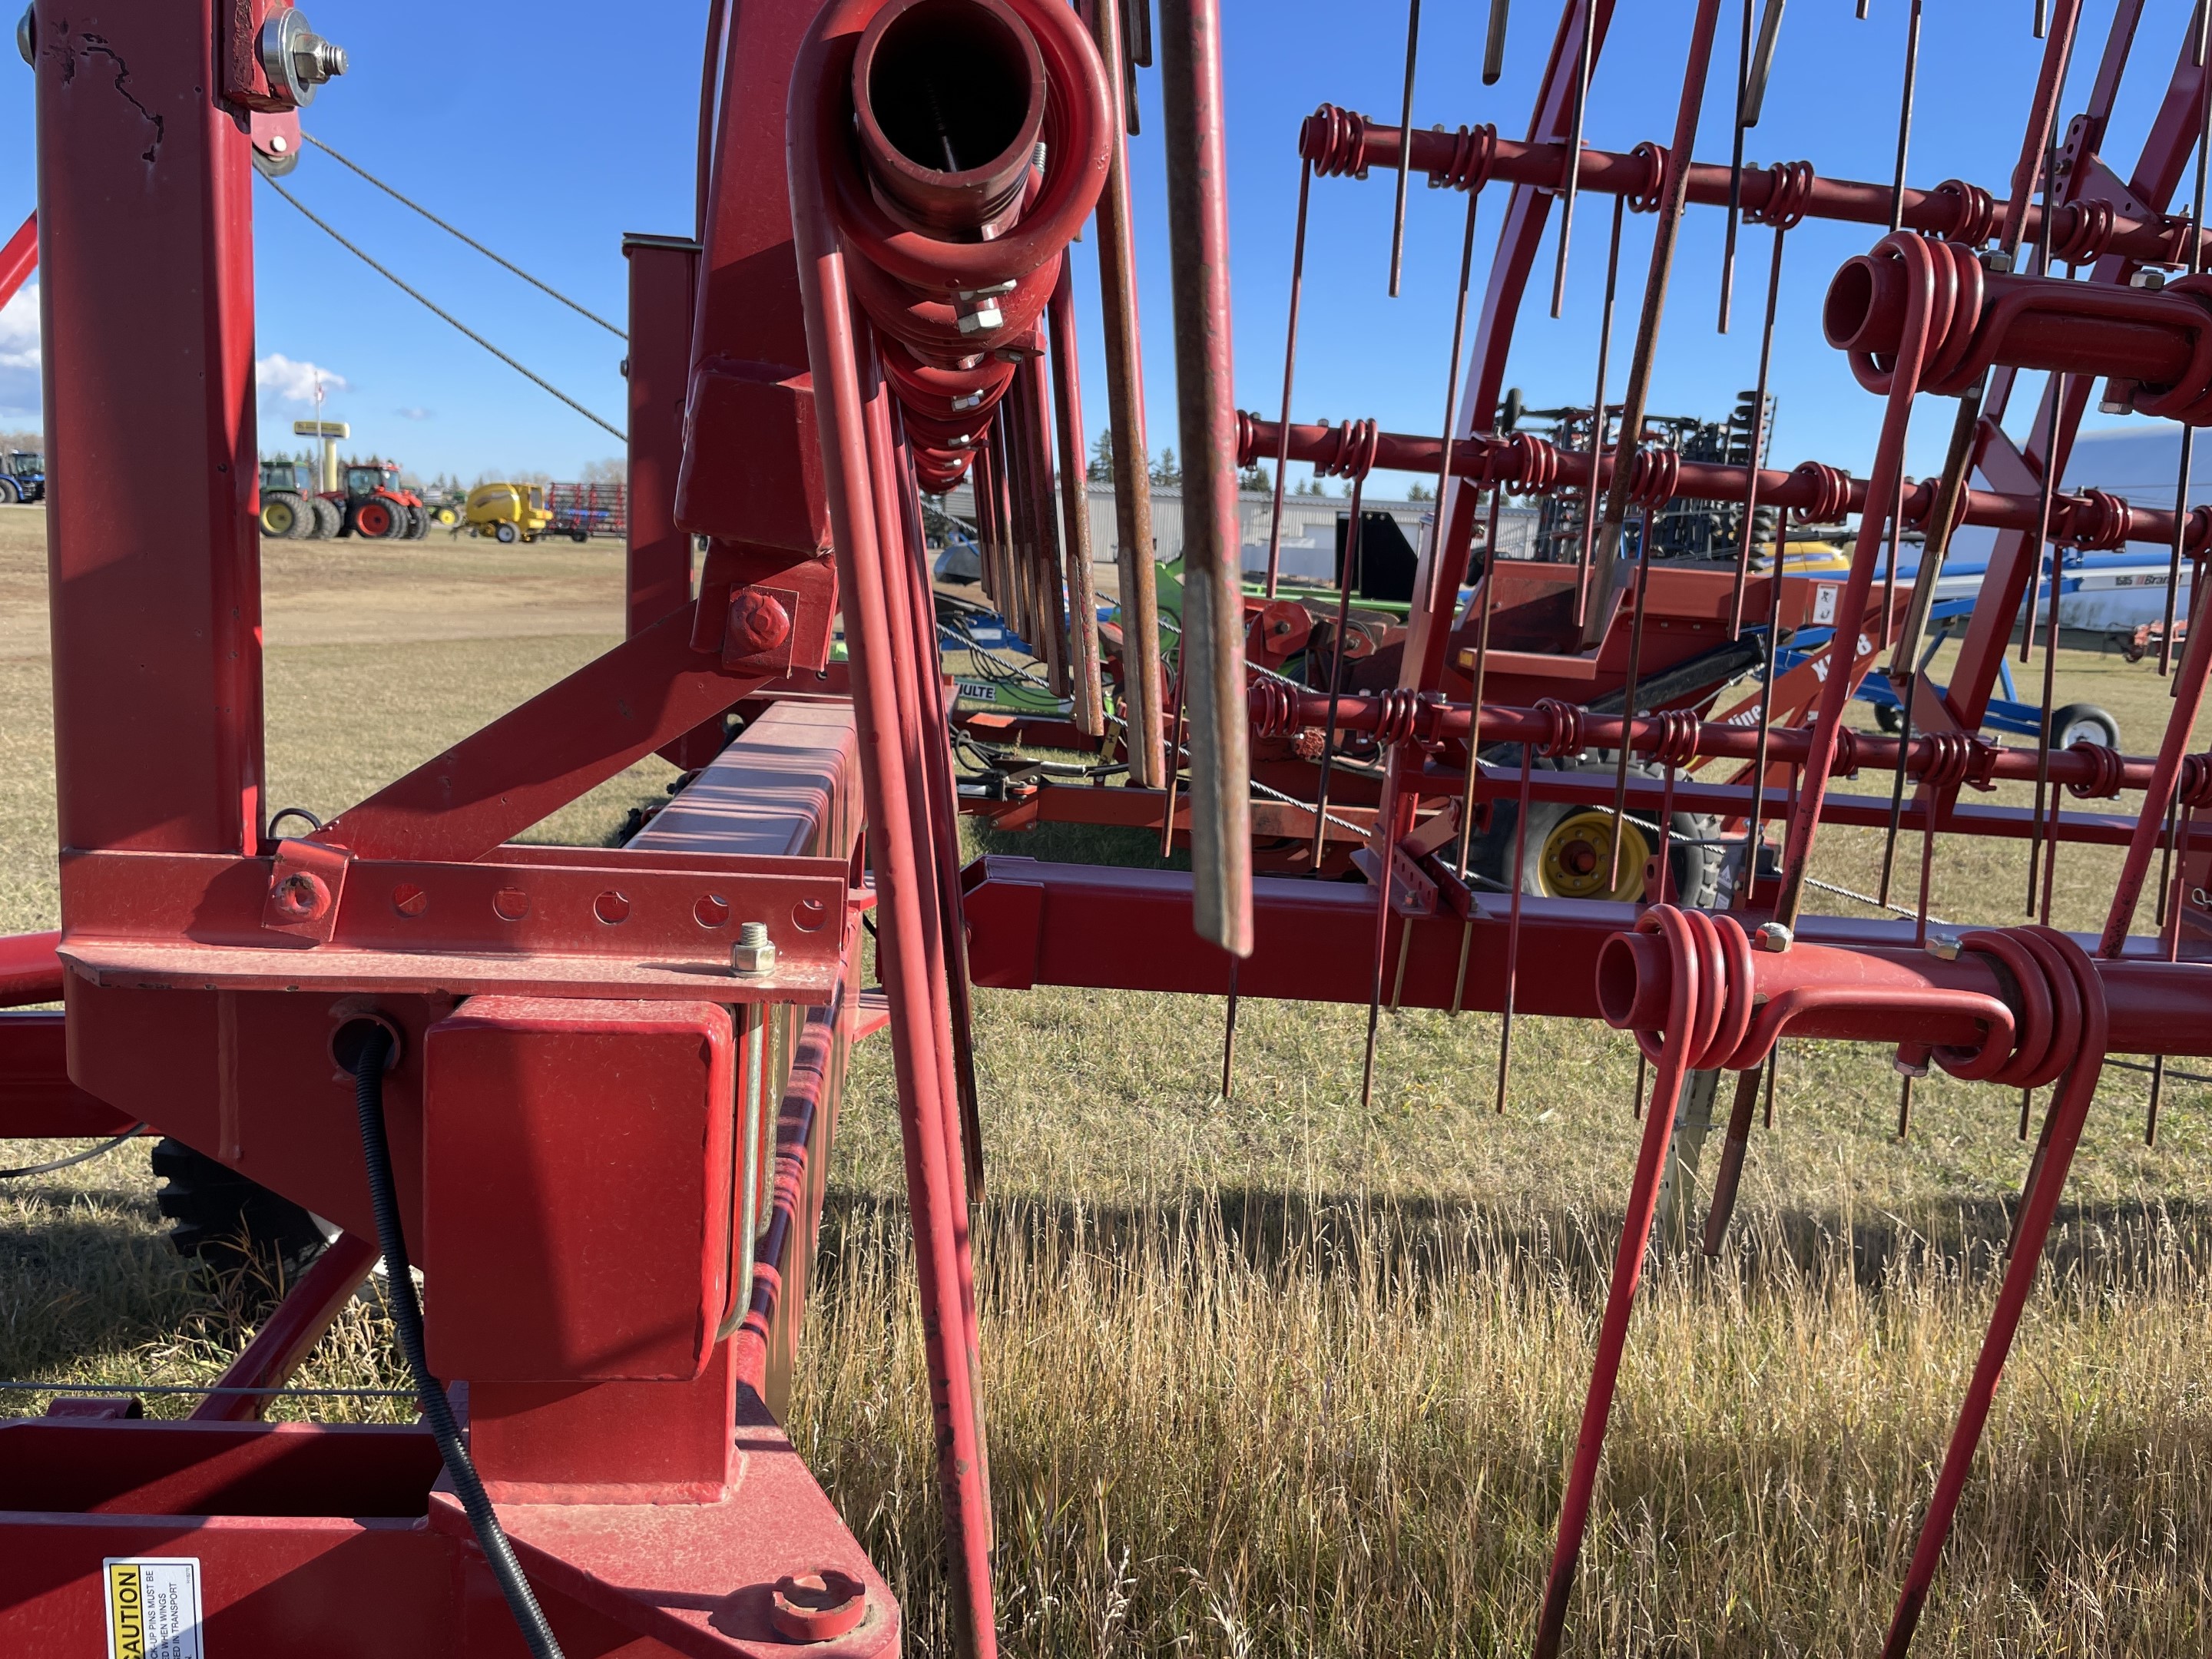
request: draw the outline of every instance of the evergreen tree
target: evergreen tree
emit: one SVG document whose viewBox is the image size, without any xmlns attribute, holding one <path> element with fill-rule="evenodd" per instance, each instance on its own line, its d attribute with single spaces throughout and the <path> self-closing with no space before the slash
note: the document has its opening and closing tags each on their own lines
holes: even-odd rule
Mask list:
<svg viewBox="0 0 2212 1659">
<path fill-rule="evenodd" d="M 1165 488 L 1180 487 L 1182 482 L 1182 472 L 1172 446 L 1164 449 L 1152 464 L 1150 471 L 1151 482 L 1155 485 Z"/>
<path fill-rule="evenodd" d="M 1094 483 L 1113 483 L 1115 477 L 1115 459 L 1111 429 L 1102 429 L 1094 443 L 1086 471 L 1087 479 Z"/>
<path fill-rule="evenodd" d="M 1272 478 L 1267 466 L 1256 461 L 1243 470 L 1239 476 L 1239 490 L 1262 492 L 1269 492 L 1272 489 Z"/>
</svg>

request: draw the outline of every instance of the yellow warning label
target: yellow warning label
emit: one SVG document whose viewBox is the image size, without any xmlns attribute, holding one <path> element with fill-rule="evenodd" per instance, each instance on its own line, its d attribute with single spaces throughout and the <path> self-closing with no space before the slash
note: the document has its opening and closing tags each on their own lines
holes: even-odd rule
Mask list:
<svg viewBox="0 0 2212 1659">
<path fill-rule="evenodd" d="M 200 1636 L 202 1620 L 198 1558 L 110 1558 L 103 1560 L 110 1659 L 205 1659 Z"/>
</svg>

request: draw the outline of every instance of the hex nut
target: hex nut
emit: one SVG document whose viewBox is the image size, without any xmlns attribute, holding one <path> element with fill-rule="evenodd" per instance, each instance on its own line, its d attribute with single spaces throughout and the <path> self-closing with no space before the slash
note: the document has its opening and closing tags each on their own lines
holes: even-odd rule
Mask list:
<svg viewBox="0 0 2212 1659">
<path fill-rule="evenodd" d="M 1792 945 L 1794 936 L 1790 927 L 1777 921 L 1769 921 L 1760 925 L 1753 933 L 1753 944 L 1760 950 L 1777 954 L 1787 952 Z"/>
<path fill-rule="evenodd" d="M 1955 935 L 1945 933 L 1930 933 L 1927 939 L 1925 947 L 1929 954 L 1945 961 L 1957 960 L 1961 953 L 1960 939 Z"/>
<path fill-rule="evenodd" d="M 776 966 L 777 949 L 770 940 L 766 925 L 759 921 L 746 921 L 740 925 L 737 939 L 732 948 L 732 972 L 741 975 L 757 975 L 772 972 Z"/>
</svg>

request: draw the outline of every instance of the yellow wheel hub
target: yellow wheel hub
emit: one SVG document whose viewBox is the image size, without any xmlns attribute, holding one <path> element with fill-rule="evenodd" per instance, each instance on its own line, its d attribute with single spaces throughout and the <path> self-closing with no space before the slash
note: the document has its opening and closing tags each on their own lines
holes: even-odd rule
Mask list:
<svg viewBox="0 0 2212 1659">
<path fill-rule="evenodd" d="M 1621 823 L 1617 884 L 1609 881 L 1614 868 L 1612 815 L 1608 810 L 1588 808 L 1570 814 L 1552 830 L 1544 844 L 1537 867 L 1541 890 L 1547 896 L 1587 899 L 1637 900 L 1644 893 L 1646 867 L 1653 844 L 1644 830 L 1625 818 Z"/>
<path fill-rule="evenodd" d="M 261 515 L 263 531 L 272 536 L 283 537 L 289 534 L 296 522 L 296 512 L 289 502 L 279 501 L 264 504 Z"/>
</svg>

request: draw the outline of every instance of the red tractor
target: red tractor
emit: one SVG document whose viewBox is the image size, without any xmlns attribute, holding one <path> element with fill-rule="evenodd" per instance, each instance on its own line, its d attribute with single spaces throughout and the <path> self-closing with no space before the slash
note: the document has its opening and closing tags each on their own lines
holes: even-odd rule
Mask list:
<svg viewBox="0 0 2212 1659">
<path fill-rule="evenodd" d="M 344 470 L 343 493 L 326 496 L 343 514 L 338 536 L 359 535 L 372 539 L 420 539 L 428 535 L 431 518 L 419 495 L 402 484 L 397 463 L 374 459 L 367 463 L 348 465 Z"/>
</svg>

